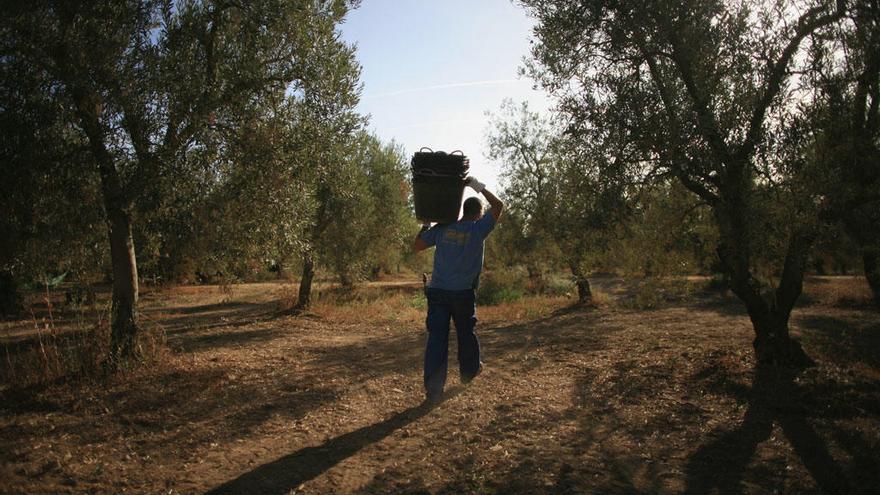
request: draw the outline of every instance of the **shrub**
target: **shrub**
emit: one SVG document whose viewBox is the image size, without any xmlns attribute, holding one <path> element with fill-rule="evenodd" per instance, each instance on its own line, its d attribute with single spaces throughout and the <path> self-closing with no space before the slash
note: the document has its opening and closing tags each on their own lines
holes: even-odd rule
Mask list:
<svg viewBox="0 0 880 495">
<path fill-rule="evenodd" d="M 477 302 L 482 305 L 495 305 L 519 300 L 524 296 L 527 283 L 526 277 L 514 270 L 499 270 L 486 273 L 482 276 L 480 286 L 477 292 Z"/>
<path fill-rule="evenodd" d="M 561 276 L 548 277 L 548 278 L 543 288 L 542 294 L 550 296 L 569 296 L 576 293 L 577 289 L 573 280 L 571 277 Z"/>
<path fill-rule="evenodd" d="M 427 300 L 424 292 L 420 291 L 418 293 L 410 298 L 408 302 L 409 306 L 416 309 L 427 309 Z"/>
<path fill-rule="evenodd" d="M 632 293 L 632 297 L 625 300 L 622 305 L 629 308 L 642 310 L 659 308 L 670 302 L 680 301 L 685 299 L 692 294 L 694 289 L 693 284 L 683 277 L 646 277 L 638 282 Z"/>
</svg>

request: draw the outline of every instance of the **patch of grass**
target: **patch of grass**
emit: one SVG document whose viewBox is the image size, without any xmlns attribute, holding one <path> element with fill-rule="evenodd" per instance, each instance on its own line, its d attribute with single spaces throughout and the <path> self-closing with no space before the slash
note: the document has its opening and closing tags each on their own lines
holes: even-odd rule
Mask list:
<svg viewBox="0 0 880 495">
<path fill-rule="evenodd" d="M 613 302 L 613 298 L 609 295 L 604 292 L 596 290 L 594 287 L 591 292 L 592 296 L 592 300 L 590 301 L 589 305 L 594 307 L 603 308 L 607 307 Z"/>
<path fill-rule="evenodd" d="M 414 285 L 397 287 L 380 287 L 358 286 L 346 289 L 329 289 L 321 292 L 312 304 L 311 311 L 332 322 L 345 323 L 415 323 L 422 320 L 427 303 L 421 288 Z"/>
<path fill-rule="evenodd" d="M 550 296 L 538 295 L 536 296 L 526 296 L 514 301 L 488 306 L 478 306 L 477 311 L 478 319 L 485 323 L 503 323 L 520 320 L 533 320 L 549 316 L 555 311 L 571 304 L 572 299 L 564 296 Z"/>
<path fill-rule="evenodd" d="M 847 309 L 874 309 L 873 295 L 864 277 L 811 277 L 805 285 L 805 289 L 801 299 L 817 304 Z M 798 304 L 804 304 L 800 299 Z"/>
<path fill-rule="evenodd" d="M 423 292 L 419 292 L 409 300 L 410 307 L 417 309 L 423 310 L 427 308 L 427 300 L 425 295 Z"/>
<path fill-rule="evenodd" d="M 325 290 L 313 303 L 310 311 L 329 322 L 347 324 L 395 325 L 409 328 L 423 325 L 427 302 L 420 286 L 413 285 L 393 288 L 361 286 L 345 291 Z M 501 290 L 492 293 L 496 298 L 491 305 L 478 301 L 478 318 L 484 322 L 503 322 L 517 320 L 542 318 L 572 302 L 571 297 L 563 295 L 527 295 L 524 290 L 507 292 Z"/>
</svg>

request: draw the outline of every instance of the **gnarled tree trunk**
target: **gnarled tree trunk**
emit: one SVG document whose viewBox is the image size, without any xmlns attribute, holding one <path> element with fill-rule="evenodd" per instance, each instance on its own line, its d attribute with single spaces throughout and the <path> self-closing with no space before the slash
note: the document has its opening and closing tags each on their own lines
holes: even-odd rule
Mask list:
<svg viewBox="0 0 880 495">
<path fill-rule="evenodd" d="M 301 281 L 300 282 L 297 301 L 294 310 L 303 310 L 309 307 L 311 300 L 310 300 L 312 284 L 315 273 L 315 269 L 313 257 L 311 253 L 307 253 L 304 257 Z"/>
<path fill-rule="evenodd" d="M 721 206 L 715 211 L 721 234 L 718 254 L 726 273 L 732 291 L 744 302 L 755 332 L 753 344 L 758 363 L 793 366 L 809 366 L 815 364 L 804 352 L 799 343 L 791 338 L 789 330 L 790 314 L 803 289 L 803 279 L 811 238 L 803 232 L 796 231 L 791 233 L 778 287 L 772 291 L 768 290 L 750 273 L 751 256 L 748 244 L 747 216 L 748 211 L 741 195 L 732 195 L 725 206 Z"/>
<path fill-rule="evenodd" d="M 578 294 L 578 304 L 588 304 L 592 303 L 592 296 L 591 287 L 588 278 L 583 273 L 578 263 L 572 263 L 569 267 L 574 278 Z"/>
</svg>

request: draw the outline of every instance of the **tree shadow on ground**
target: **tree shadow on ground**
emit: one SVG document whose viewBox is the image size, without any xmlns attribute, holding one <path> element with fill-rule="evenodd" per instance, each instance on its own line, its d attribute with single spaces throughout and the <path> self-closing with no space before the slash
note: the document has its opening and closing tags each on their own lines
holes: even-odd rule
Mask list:
<svg viewBox="0 0 880 495">
<path fill-rule="evenodd" d="M 161 308 L 157 310 L 145 310 L 140 313 L 148 319 L 161 325 L 169 336 L 190 332 L 194 330 L 205 330 L 220 327 L 234 327 L 246 325 L 259 321 L 266 321 L 278 316 L 278 300 L 262 303 L 230 302 L 189 307 L 169 308 Z"/>
<path fill-rule="evenodd" d="M 220 347 L 247 343 L 251 340 L 265 341 L 270 339 L 269 332 L 264 330 L 255 332 L 243 331 L 233 332 L 212 336 L 206 335 L 190 336 L 190 334 L 217 328 L 235 328 L 271 320 L 279 316 L 277 311 L 278 301 L 263 303 L 253 303 L 233 302 L 187 307 L 148 309 L 139 312 L 142 327 L 157 325 L 162 328 L 172 344 L 180 342 L 184 350 L 203 350 L 210 347 Z M 62 347 L 77 346 L 94 331 L 97 314 L 84 313 L 81 320 L 88 323 L 76 323 L 72 316 L 68 316 L 66 320 L 59 320 L 55 330 L 37 330 L 13 337 L 0 337 L 4 352 L 14 356 L 40 347 L 47 338 L 53 338 L 55 344 Z"/>
<path fill-rule="evenodd" d="M 366 447 L 380 441 L 400 429 L 428 414 L 434 407 L 426 402 L 402 411 L 378 423 L 363 427 L 336 437 L 319 446 L 304 448 L 261 466 L 209 491 L 208 494 L 286 494 L 295 489 L 305 482 L 315 478 Z M 455 387 L 447 392 L 446 401 L 463 391 L 463 387 Z"/>
<path fill-rule="evenodd" d="M 871 324 L 866 320 L 856 322 L 845 319 L 822 315 L 811 315 L 795 317 L 795 322 L 802 331 L 804 338 L 809 340 L 812 344 L 822 347 L 825 355 L 839 362 L 850 364 L 855 361 L 864 363 L 874 368 L 880 368 L 880 324 Z"/>
<path fill-rule="evenodd" d="M 497 362 L 504 362 L 503 366 L 515 365 L 519 372 L 529 373 L 546 367 L 545 359 L 559 361 L 603 350 L 608 346 L 607 340 L 609 335 L 622 329 L 620 327 L 601 320 L 601 314 L 592 309 L 578 306 L 572 306 L 558 309 L 548 316 L 537 319 L 493 328 L 480 336 L 481 343 L 486 349 L 486 360 Z"/>
<path fill-rule="evenodd" d="M 267 342 L 285 336 L 285 329 L 279 328 L 259 328 L 227 331 L 210 333 L 202 335 L 180 335 L 170 339 L 174 347 L 179 347 L 179 351 L 188 352 L 204 351 L 210 349 L 236 347 Z"/>
<path fill-rule="evenodd" d="M 387 335 L 377 335 L 349 343 L 337 343 L 332 346 L 313 349 L 314 357 L 312 362 L 326 374 L 338 377 L 345 377 L 355 383 L 359 383 L 397 373 L 402 373 L 421 369 L 424 346 L 424 331 L 403 332 Z"/>
<path fill-rule="evenodd" d="M 819 435 L 808 420 L 811 409 L 820 409 L 817 404 L 810 404 L 803 399 L 813 395 L 811 391 L 801 388 L 795 381 L 797 369 L 760 365 L 755 370 L 752 388 L 749 393 L 749 406 L 742 423 L 736 429 L 715 435 L 715 439 L 698 449 L 689 459 L 686 468 L 686 493 L 703 494 L 716 490 L 720 493 L 741 493 L 745 474 L 760 445 L 771 437 L 774 423 L 778 425 L 794 451 L 822 492 L 829 493 L 853 493 L 856 486 L 850 484 L 840 465 L 833 457 L 826 442 Z"/>
<path fill-rule="evenodd" d="M 540 366 L 540 360 L 528 359 L 531 352 L 538 349 L 554 347 L 563 351 L 584 352 L 598 350 L 604 346 L 603 339 L 611 329 L 607 323 L 603 324 L 601 330 L 589 326 L 599 327 L 597 313 L 579 306 L 561 308 L 544 317 L 503 326 L 478 324 L 476 331 L 481 343 L 483 362 L 490 366 L 496 363 L 513 361 L 524 367 L 524 371 Z M 317 349 L 314 364 L 327 373 L 337 376 L 347 376 L 354 380 L 363 381 L 404 371 L 421 369 L 426 335 L 424 328 L 389 335 L 377 335 L 354 343 L 338 344 L 326 349 Z M 457 340 L 453 322 L 450 322 L 449 356 L 451 369 L 456 368 Z"/>
<path fill-rule="evenodd" d="M 72 437 L 81 445 L 111 443 L 122 435 L 143 455 L 158 457 L 167 455 L 169 444 L 193 451 L 220 440 L 229 442 L 249 436 L 265 422 L 275 419 L 295 420 L 338 398 L 338 390 L 314 386 L 310 377 L 295 375 L 265 377 L 261 376 L 230 379 L 228 370 L 220 366 L 201 369 L 174 369 L 126 379 L 106 388 L 82 390 L 76 383 L 45 398 L 39 392 L 47 387 L 20 393 L 9 391 L 0 393 L 0 411 L 4 414 L 22 414 L 61 411 L 76 411 L 80 413 L 55 415 L 51 422 L 51 434 L 43 423 L 22 423 L 0 435 L 0 462 L 4 459 L 8 446 L 20 444 L 34 438 Z"/>
<path fill-rule="evenodd" d="M 735 296 L 727 289 L 708 288 L 697 292 L 694 296 L 694 302 L 690 304 L 697 309 L 712 311 L 723 316 L 738 316 L 749 317 L 746 308 L 742 301 Z"/>
</svg>

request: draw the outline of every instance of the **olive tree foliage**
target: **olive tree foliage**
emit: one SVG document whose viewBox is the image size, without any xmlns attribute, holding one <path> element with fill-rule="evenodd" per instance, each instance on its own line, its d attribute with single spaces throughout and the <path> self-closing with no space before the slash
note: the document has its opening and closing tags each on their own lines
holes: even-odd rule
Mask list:
<svg viewBox="0 0 880 495">
<path fill-rule="evenodd" d="M 367 136 L 360 135 L 340 145 L 336 152 L 332 176 L 325 179 L 327 195 L 319 199 L 326 225 L 320 236 L 312 240 L 318 263 L 329 268 L 343 286 L 351 287 L 361 275 L 366 260 L 365 254 L 370 242 L 382 242 L 377 239 L 371 239 L 370 232 L 371 220 L 376 214 L 376 206 L 371 200 L 365 167 L 369 164 L 362 159 L 369 145 Z"/>
<path fill-rule="evenodd" d="M 64 110 L 53 103 L 53 98 L 39 90 L 39 81 L 20 71 L 3 70 L 0 86 L 0 157 L 0 238 L 0 272 L 11 282 L 3 287 L 12 291 L 26 282 L 36 282 L 67 273 L 67 280 L 81 281 L 88 274 L 101 273 L 106 252 L 106 237 L 102 235 L 103 217 L 100 205 L 100 184 L 95 176 L 78 172 L 92 163 L 89 150 L 74 128 L 60 115 Z M 21 299 L 20 294 L 8 293 L 5 298 Z"/>
<path fill-rule="evenodd" d="M 298 260 L 303 260 L 303 290 L 310 290 L 315 258 L 320 256 L 320 243 L 327 227 L 334 222 L 334 196 L 338 193 L 344 197 L 354 185 L 349 179 L 351 175 L 345 156 L 365 120 L 354 110 L 360 95 L 360 68 L 355 59 L 354 47 L 341 42 L 337 31 L 330 29 L 312 34 L 312 56 L 320 62 L 310 67 L 309 77 L 298 81 L 295 87 L 258 100 L 250 100 L 230 114 L 235 119 L 226 126 L 216 125 L 216 138 L 224 150 L 224 181 L 214 201 L 221 214 L 214 235 L 206 237 L 216 243 L 210 251 L 226 266 L 238 264 L 233 273 L 248 276 L 272 266 L 281 269 Z"/>
<path fill-rule="evenodd" d="M 679 183 L 671 179 L 658 179 L 639 188 L 633 195 L 627 217 L 609 242 L 607 267 L 628 275 L 659 278 L 712 273 L 717 267 L 715 252 L 717 244 L 717 233 L 711 218 L 711 212 L 702 202 Z"/>
<path fill-rule="evenodd" d="M 625 174 L 612 174 L 621 162 L 617 156 L 595 144 L 580 146 L 564 133 L 564 126 L 530 110 L 525 102 L 518 106 L 509 100 L 502 105 L 500 113 L 493 117 L 488 137 L 490 158 L 502 162 L 502 178 L 505 184 L 504 195 L 514 216 L 523 220 L 525 238 L 531 241 L 528 252 L 547 253 L 545 243 L 555 246 L 566 267 L 574 277 L 580 303 L 590 303 L 592 295 L 587 274 L 601 266 L 610 235 L 626 214 L 627 202 Z"/>
<path fill-rule="evenodd" d="M 191 220 L 185 214 L 170 222 L 158 212 L 197 207 L 176 191 L 205 191 L 220 180 L 225 150 L 210 134 L 216 124 L 234 120 L 238 110 L 267 96 L 299 91 L 309 95 L 310 83 L 326 73 L 320 48 L 340 43 L 334 29 L 349 8 L 350 2 L 276 1 L 227 2 L 223 1 L 130 1 L 118 2 L 11 2 L 6 6 L 0 41 L 0 65 L 5 83 L 3 111 L 23 113 L 22 100 L 41 100 L 51 107 L 55 124 L 42 130 L 55 132 L 45 139 L 70 144 L 69 150 L 86 150 L 88 155 L 81 160 L 52 160 L 55 166 L 95 183 L 100 193 L 92 199 L 98 200 L 107 229 L 113 287 L 111 359 L 134 354 L 137 333 L 138 269 L 135 238 L 141 218 L 169 224 L 172 231 Z M 39 139 L 15 144 L 27 149 L 39 146 Z M 158 253 L 171 239 L 152 240 Z M 21 96 L 24 90 L 36 91 L 40 96 Z M 30 81 L 29 87 L 15 86 L 18 80 Z M 144 231 L 137 239 L 148 239 L 152 233 Z M 77 209 L 71 209 L 70 217 L 76 221 Z"/>
<path fill-rule="evenodd" d="M 199 250 L 199 256 L 179 258 L 184 262 L 192 260 L 197 264 L 187 271 L 222 280 L 248 278 L 271 267 L 279 267 L 298 255 L 304 242 L 302 234 L 306 226 L 310 209 L 308 198 L 309 179 L 313 173 L 303 150 L 311 144 L 307 132 L 310 117 L 303 109 L 300 101 L 280 92 L 253 103 L 252 108 L 239 109 L 222 125 L 218 123 L 214 129 L 217 148 L 222 150 L 222 155 L 208 161 L 218 174 L 196 211 L 195 242 L 186 245 Z"/>
<path fill-rule="evenodd" d="M 414 226 L 409 200 L 411 194 L 410 171 L 407 157 L 402 146 L 395 142 L 383 143 L 374 136 L 363 135 L 361 139 L 365 141 L 356 157 L 365 176 L 366 188 L 372 213 L 366 226 L 366 234 L 364 259 L 362 270 L 368 278 L 375 280 L 383 273 L 392 273 L 398 269 L 406 253 L 411 250 L 411 234 Z"/>
<path fill-rule="evenodd" d="M 522 2 L 538 20 L 531 73 L 562 100 L 561 108 L 586 130 L 607 129 L 626 151 L 630 161 L 641 164 L 647 173 L 673 176 L 711 208 L 719 237 L 717 253 L 731 289 L 744 303 L 755 329 L 754 346 L 759 362 L 803 363 L 809 360 L 788 332 L 788 320 L 802 289 L 804 266 L 812 240 L 815 214 L 814 199 L 805 193 L 796 167 L 788 167 L 778 149 L 786 145 L 774 139 L 794 108 L 791 103 L 802 99 L 796 74 L 808 71 L 811 58 L 804 39 L 825 32 L 841 20 L 846 12 L 844 2 L 794 1 L 719 2 L 714 0 L 625 2 L 530 0 Z"/>
<path fill-rule="evenodd" d="M 490 120 L 486 137 L 489 150 L 486 157 L 501 164 L 502 190 L 499 195 L 504 199 L 509 218 L 499 226 L 499 237 L 505 237 L 504 241 L 499 240 L 494 244 L 503 244 L 508 252 L 518 254 L 507 261 L 511 263 L 521 263 L 526 266 L 532 285 L 542 286 L 545 273 L 552 265 L 555 244 L 549 229 L 550 212 L 555 193 L 552 182 L 552 144 L 556 136 L 552 123 L 529 109 L 526 103 L 517 104 L 508 99 L 503 102 L 497 114 L 486 113 Z"/>
<path fill-rule="evenodd" d="M 815 96 L 807 114 L 799 120 L 803 136 L 801 141 L 815 180 L 814 184 L 822 199 L 826 218 L 839 222 L 861 252 L 866 278 L 873 292 L 875 304 L 880 308 L 880 4 L 874 1 L 856 1 L 843 21 L 823 37 L 816 37 L 811 47 L 815 59 L 809 82 Z"/>
<path fill-rule="evenodd" d="M 390 272 L 401 260 L 408 247 L 405 242 L 411 229 L 409 201 L 410 189 L 407 177 L 408 170 L 402 149 L 394 143 L 384 144 L 375 136 L 361 129 L 325 156 L 334 163 L 330 174 L 317 178 L 318 184 L 311 196 L 313 208 L 312 222 L 308 224 L 307 233 L 311 235 L 302 253 L 304 267 L 296 310 L 307 308 L 311 301 L 311 283 L 318 267 L 325 267 L 334 275 L 342 286 L 348 287 L 365 278 L 377 278 L 382 271 Z"/>
<path fill-rule="evenodd" d="M 295 312 L 310 306 L 312 285 L 322 253 L 320 241 L 334 223 L 346 221 L 339 216 L 345 212 L 341 210 L 345 204 L 343 200 L 353 186 L 352 180 L 354 176 L 349 165 L 347 154 L 355 132 L 362 126 L 362 118 L 354 112 L 355 99 L 350 99 L 348 105 L 336 105 L 331 98 L 320 98 L 320 92 L 307 97 L 303 106 L 308 124 L 303 128 L 309 144 L 300 151 L 309 170 L 305 177 L 304 206 L 302 213 L 305 217 L 304 229 L 300 234 L 301 240 L 299 258 L 303 263 Z M 345 77 L 353 94 L 358 81 Z M 350 59 L 353 64 L 353 53 Z"/>
</svg>

